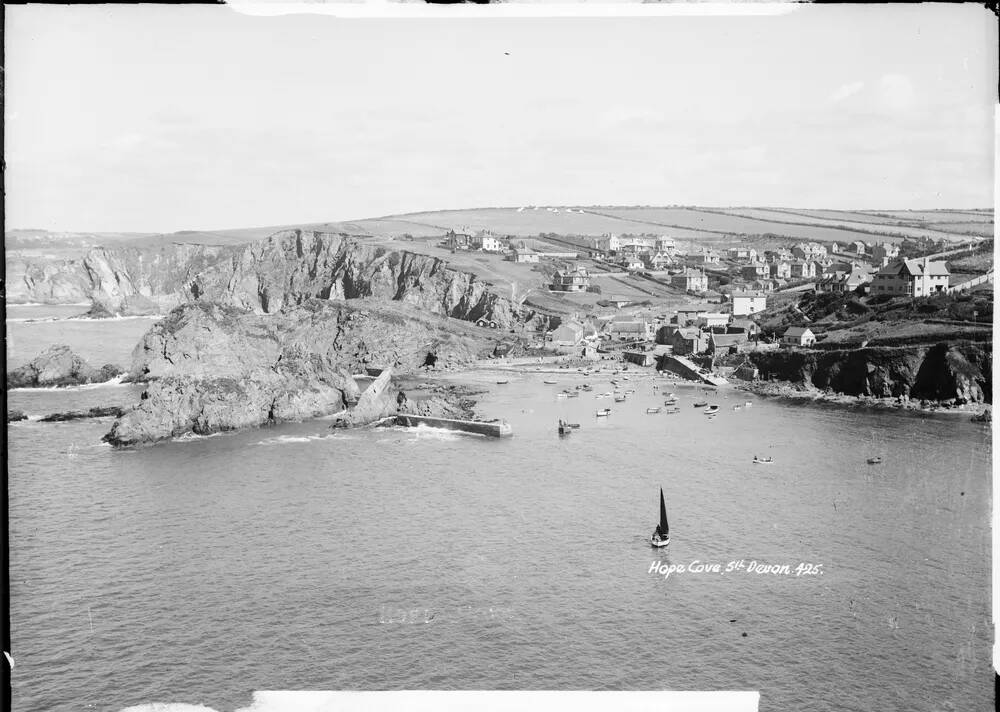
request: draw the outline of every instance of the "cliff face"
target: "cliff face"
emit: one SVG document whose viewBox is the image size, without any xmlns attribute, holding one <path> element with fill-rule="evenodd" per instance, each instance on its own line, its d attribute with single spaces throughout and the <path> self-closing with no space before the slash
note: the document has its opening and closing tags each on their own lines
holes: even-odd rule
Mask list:
<svg viewBox="0 0 1000 712">
<path fill-rule="evenodd" d="M 785 350 L 750 354 L 749 358 L 756 365 L 763 379 L 772 378 L 810 385 L 853 396 L 900 397 L 953 402 L 957 404 L 991 402 L 992 387 L 991 378 L 992 357 L 991 344 L 962 342 L 898 347 L 874 347 L 850 350 Z"/>
<path fill-rule="evenodd" d="M 261 313 L 274 313 L 313 298 L 338 300 L 364 298 L 404 302 L 431 313 L 472 321 L 483 318 L 506 330 L 530 316 L 473 275 L 450 268 L 443 259 L 373 246 L 343 235 L 290 229 L 241 247 L 174 244 L 157 249 L 94 247 L 82 259 L 54 262 L 14 260 L 8 265 L 9 297 L 10 302 L 95 302 L 95 314 L 149 313 L 151 308 L 165 310 L 187 300 L 217 301 Z"/>
<path fill-rule="evenodd" d="M 180 305 L 145 335 L 133 353 L 130 375 L 138 379 L 153 379 L 139 404 L 123 413 L 105 439 L 116 446 L 156 441 L 190 432 L 202 434 L 337 413 L 359 397 L 358 387 L 350 375 L 369 367 L 393 367 L 398 372 L 413 372 L 430 361 L 439 366 L 463 364 L 489 352 L 495 346 L 488 333 L 472 327 L 458 328 L 454 322 L 402 305 L 387 305 L 367 300 L 344 302 L 309 300 L 271 315 L 247 312 L 233 306 L 200 301 Z"/>
<path fill-rule="evenodd" d="M 442 260 L 429 256 L 372 246 L 341 235 L 298 230 L 283 231 L 248 246 L 240 254 L 199 274 L 186 289 L 188 298 L 230 303 L 260 313 L 272 313 L 309 299 L 349 299 L 367 298 L 403 302 L 431 313 L 471 321 L 482 318 L 496 322 L 500 328 L 511 328 L 519 319 L 519 310 L 509 300 L 491 292 L 486 284 L 470 274 L 452 269 Z"/>
<path fill-rule="evenodd" d="M 128 311 L 130 301 L 140 303 L 153 302 L 166 309 L 181 302 L 184 287 L 198 273 L 234 253 L 236 248 L 198 245 L 174 244 L 157 249 L 144 249 L 128 247 L 95 247 L 79 259 L 49 260 L 15 256 L 8 264 L 8 300 L 12 302 L 67 303 L 94 301 L 110 311 Z"/>
</svg>

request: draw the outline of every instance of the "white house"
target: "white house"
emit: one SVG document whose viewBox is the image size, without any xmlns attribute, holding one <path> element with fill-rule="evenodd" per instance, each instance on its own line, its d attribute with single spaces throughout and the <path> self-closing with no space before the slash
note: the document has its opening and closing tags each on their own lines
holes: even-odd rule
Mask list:
<svg viewBox="0 0 1000 712">
<path fill-rule="evenodd" d="M 897 259 L 881 269 L 874 277 L 870 292 L 873 296 L 884 294 L 918 297 L 947 291 L 950 273 L 946 263 L 942 261 L 930 262 L 927 257 L 920 259 Z"/>
<path fill-rule="evenodd" d="M 785 346 L 794 346 L 809 347 L 815 344 L 816 340 L 815 336 L 811 330 L 807 327 L 789 327 L 784 333 L 781 338 L 780 343 Z"/>
<path fill-rule="evenodd" d="M 734 291 L 732 294 L 732 314 L 735 316 L 746 316 L 758 313 L 766 309 L 767 298 L 766 295 L 758 292 L 738 292 Z"/>
</svg>

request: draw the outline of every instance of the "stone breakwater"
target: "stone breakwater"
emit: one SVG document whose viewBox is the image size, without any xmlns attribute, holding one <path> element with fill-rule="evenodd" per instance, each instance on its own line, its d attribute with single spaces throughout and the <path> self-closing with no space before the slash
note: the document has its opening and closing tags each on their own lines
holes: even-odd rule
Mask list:
<svg viewBox="0 0 1000 712">
<path fill-rule="evenodd" d="M 188 433 L 204 434 L 335 414 L 357 402 L 361 394 L 351 374 L 373 367 L 390 367 L 401 374 L 416 373 L 430 364 L 438 368 L 460 367 L 490 353 L 497 346 L 497 333 L 456 320 L 432 315 L 406 305 L 360 300 L 344 301 L 308 300 L 272 314 L 260 314 L 223 304 L 199 301 L 181 305 L 149 330 L 134 350 L 128 377 L 149 382 L 139 403 L 124 411 L 104 439 L 117 446 L 154 442 Z"/>
</svg>

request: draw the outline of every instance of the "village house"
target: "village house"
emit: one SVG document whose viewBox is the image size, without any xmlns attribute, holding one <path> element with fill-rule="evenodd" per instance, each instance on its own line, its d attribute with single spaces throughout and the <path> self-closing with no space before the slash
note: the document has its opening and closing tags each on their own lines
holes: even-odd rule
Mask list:
<svg viewBox="0 0 1000 712">
<path fill-rule="evenodd" d="M 899 247 L 893 243 L 883 242 L 873 246 L 871 249 L 871 255 L 876 265 L 884 267 L 891 261 L 895 259 L 899 256 Z"/>
<path fill-rule="evenodd" d="M 714 250 L 710 248 L 702 248 L 697 252 L 689 255 L 689 257 L 694 264 L 709 265 L 717 265 L 720 261 L 720 255 Z"/>
<path fill-rule="evenodd" d="M 679 355 L 686 355 L 704 353 L 708 347 L 708 337 L 707 333 L 695 327 L 684 327 L 679 329 L 671 335 L 670 345 L 674 354 Z"/>
<path fill-rule="evenodd" d="M 871 288 L 871 295 L 885 294 L 918 297 L 948 291 L 950 273 L 945 261 L 929 261 L 927 257 L 920 259 L 897 259 L 881 269 L 874 277 Z"/>
<path fill-rule="evenodd" d="M 446 247 L 452 250 L 469 250 L 472 246 L 472 238 L 469 234 L 456 232 L 451 229 L 445 236 L 445 243 Z"/>
<path fill-rule="evenodd" d="M 666 252 L 658 251 L 657 252 L 644 255 L 642 258 L 647 269 L 657 271 L 661 271 L 674 262 L 673 257 Z"/>
<path fill-rule="evenodd" d="M 584 326 L 578 322 L 570 320 L 562 322 L 557 328 L 550 333 L 553 344 L 559 346 L 576 346 L 582 342 L 585 334 Z"/>
<path fill-rule="evenodd" d="M 502 252 L 506 247 L 506 240 L 503 239 L 488 231 L 481 231 L 472 237 L 470 243 L 472 248 L 488 252 Z"/>
<path fill-rule="evenodd" d="M 656 240 L 655 249 L 660 252 L 664 252 L 671 255 L 677 252 L 676 244 L 674 239 L 666 236 L 660 235 Z"/>
<path fill-rule="evenodd" d="M 811 260 L 827 255 L 827 248 L 815 242 L 808 243 L 799 243 L 793 246 L 792 251 L 792 255 L 802 260 Z"/>
<path fill-rule="evenodd" d="M 750 264 L 743 266 L 740 272 L 742 278 L 748 280 L 760 279 L 769 276 L 769 269 L 768 265 L 762 262 L 753 262 Z"/>
<path fill-rule="evenodd" d="M 774 291 L 776 287 L 774 281 L 770 279 L 765 279 L 761 280 L 755 280 L 747 283 L 746 287 L 749 291 L 770 292 Z"/>
<path fill-rule="evenodd" d="M 676 311 L 675 322 L 681 327 L 696 323 L 700 315 L 705 314 L 704 310 L 698 309 L 687 309 L 681 308 Z"/>
<path fill-rule="evenodd" d="M 643 269 L 646 266 L 643 260 L 636 256 L 627 256 L 619 260 L 619 264 L 627 270 L 630 271 L 635 271 Z"/>
<path fill-rule="evenodd" d="M 728 328 L 728 333 L 734 333 L 737 331 L 742 331 L 747 334 L 748 338 L 752 339 L 758 336 L 760 332 L 760 326 L 752 319 L 744 317 L 734 317 L 730 321 Z"/>
<path fill-rule="evenodd" d="M 766 295 L 756 292 L 738 292 L 734 291 L 732 294 L 732 312 L 733 316 L 745 316 L 758 313 L 766 309 L 767 299 Z"/>
<path fill-rule="evenodd" d="M 527 247 L 520 246 L 511 249 L 511 260 L 517 263 L 538 263 L 541 255 Z"/>
<path fill-rule="evenodd" d="M 867 246 L 865 242 L 861 241 L 855 241 L 850 243 L 847 247 L 847 251 L 856 254 L 860 256 L 865 255 L 867 251 Z"/>
<path fill-rule="evenodd" d="M 731 315 L 725 312 L 701 312 L 698 316 L 696 323 L 700 328 L 725 327 L 729 322 Z"/>
<path fill-rule="evenodd" d="M 714 330 L 709 332 L 708 339 L 707 351 L 716 354 L 731 354 L 740 352 L 743 346 L 747 344 L 747 336 L 746 332 L 740 331 L 729 333 L 718 333 Z"/>
<path fill-rule="evenodd" d="M 789 248 L 780 247 L 773 250 L 766 250 L 764 254 L 766 262 L 787 261 L 793 260 L 794 256 Z"/>
<path fill-rule="evenodd" d="M 605 253 L 610 253 L 617 252 L 620 247 L 620 242 L 618 236 L 612 233 L 606 233 L 595 240 L 595 247 L 599 250 Z"/>
<path fill-rule="evenodd" d="M 777 260 L 779 261 L 774 261 L 769 264 L 771 277 L 779 279 L 789 279 L 791 276 L 791 266 L 789 262 L 784 260 Z"/>
<path fill-rule="evenodd" d="M 831 254 L 841 252 L 841 246 L 838 242 L 834 242 L 830 244 L 829 251 Z"/>
<path fill-rule="evenodd" d="M 651 252 L 657 249 L 657 238 L 645 236 L 623 236 L 619 238 L 619 251 L 625 252 L 635 255 Z"/>
<path fill-rule="evenodd" d="M 780 343 L 784 346 L 812 347 L 816 341 L 815 334 L 807 327 L 789 327 L 781 337 Z"/>
<path fill-rule="evenodd" d="M 708 279 L 704 272 L 690 268 L 686 268 L 683 272 L 671 276 L 670 281 L 671 286 L 677 287 L 692 292 L 703 292 L 708 290 Z"/>
<path fill-rule="evenodd" d="M 757 250 L 751 247 L 735 247 L 728 250 L 728 255 L 731 260 L 743 262 L 757 262 L 758 254 Z"/>
<path fill-rule="evenodd" d="M 796 279 L 807 279 L 815 277 L 815 265 L 812 261 L 798 260 L 790 262 L 790 268 L 791 278 Z"/>
<path fill-rule="evenodd" d="M 872 282 L 872 276 L 870 272 L 859 266 L 855 265 L 848 270 L 839 270 L 828 274 L 824 274 L 823 278 L 817 281 L 816 286 L 817 291 L 823 292 L 842 293 L 854 292 L 858 287 Z"/>
<path fill-rule="evenodd" d="M 550 286 L 550 291 L 573 292 L 580 292 L 585 291 L 590 285 L 590 276 L 586 268 L 578 265 L 572 269 L 562 270 L 557 270 L 553 276 Z"/>
<path fill-rule="evenodd" d="M 616 317 L 609 322 L 605 328 L 605 332 L 614 340 L 652 340 L 653 336 L 652 324 L 644 320 L 629 316 L 623 316 L 621 317 Z"/>
</svg>

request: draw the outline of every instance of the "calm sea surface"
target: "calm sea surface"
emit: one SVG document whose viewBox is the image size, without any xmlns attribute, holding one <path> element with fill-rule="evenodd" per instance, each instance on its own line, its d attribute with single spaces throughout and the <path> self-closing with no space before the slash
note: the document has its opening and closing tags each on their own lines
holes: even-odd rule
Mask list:
<svg viewBox="0 0 1000 712">
<path fill-rule="evenodd" d="M 666 386 L 680 397 L 681 414 L 646 415 L 645 408 L 663 403 L 647 375 L 620 384 L 636 391 L 625 404 L 593 396 L 558 400 L 555 392 L 584 381 L 568 371 L 546 386 L 540 375 L 470 375 L 492 392 L 480 400 L 483 415 L 509 419 L 516 436 L 499 441 L 426 429 L 331 432 L 321 420 L 117 452 L 99 443 L 111 420 L 13 424 L 8 430 L 14 710 L 115 710 L 145 702 L 188 702 L 228 711 L 247 704 L 253 689 L 760 689 L 762 710 L 992 710 L 989 538 L 990 430 L 963 417 L 926 417 L 790 405 L 754 397 L 752 408 L 731 409 L 746 398 L 736 391 L 711 397 L 724 408 L 713 420 L 691 406 L 701 389 Z M 13 391 L 9 406 L 33 414 L 137 399 L 138 387 L 112 386 L 77 390 Z M 55 332 L 55 339 L 123 364 L 142 330 L 125 321 Z M 656 523 L 659 487 L 664 489 L 673 539 L 668 553 L 652 551 L 646 540 Z M 8 322 L 16 349 L 43 342 L 50 324 Z M 649 573 L 653 563 L 689 567 L 694 562 L 745 565 L 728 572 Z M 748 573 L 750 562 L 791 566 L 788 575 Z M 582 425 L 570 438 L 558 439 L 554 427 L 561 416 Z M 752 465 L 753 454 L 774 457 L 774 465 Z M 823 572 L 795 576 L 802 562 Z M 612 390 L 606 379 L 590 378 L 598 391 Z M 597 407 L 612 407 L 611 418 L 594 418 Z"/>
</svg>

